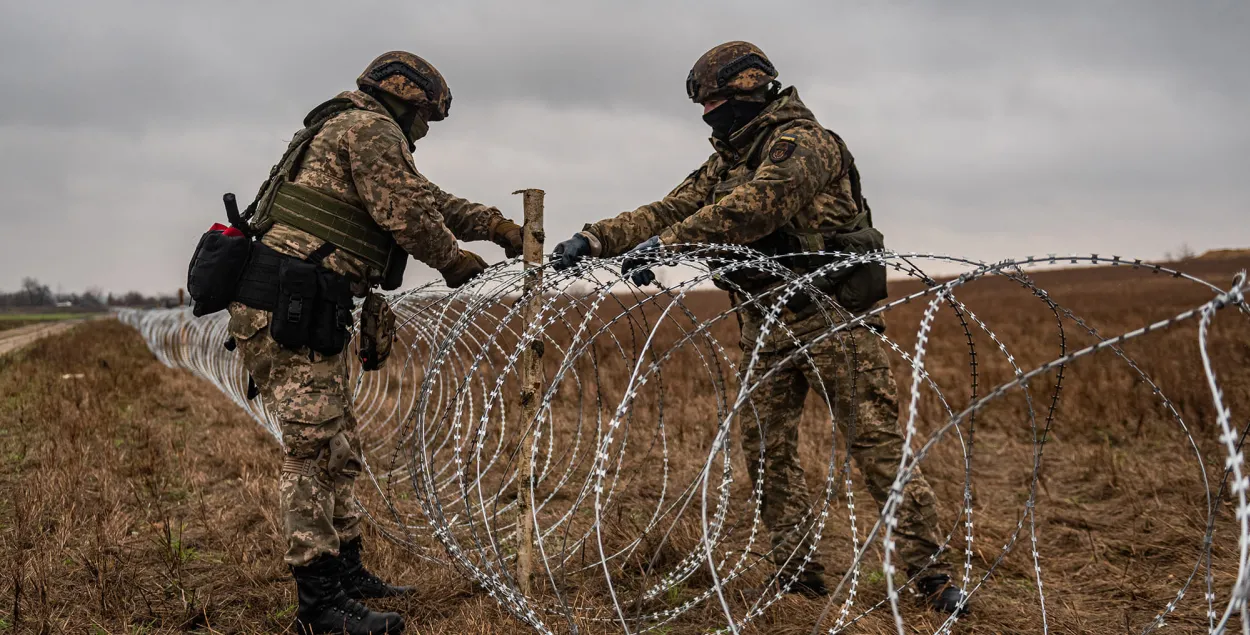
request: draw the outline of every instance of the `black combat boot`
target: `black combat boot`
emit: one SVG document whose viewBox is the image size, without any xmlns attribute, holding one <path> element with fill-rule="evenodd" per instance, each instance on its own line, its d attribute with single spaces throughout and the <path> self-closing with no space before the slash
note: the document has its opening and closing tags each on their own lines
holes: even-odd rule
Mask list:
<svg viewBox="0 0 1250 635">
<path fill-rule="evenodd" d="M 949 614 L 958 611 L 961 615 L 968 614 L 967 597 L 961 589 L 951 583 L 951 578 L 947 573 L 929 575 L 916 580 L 917 589 L 927 606 L 936 611 Z"/>
<path fill-rule="evenodd" d="M 789 573 L 777 573 L 770 577 L 763 587 L 747 591 L 753 597 L 760 597 L 766 594 L 772 594 L 784 588 L 786 594 L 798 594 L 809 599 L 817 599 L 828 595 L 828 590 L 822 573 L 808 570 L 796 577 Z"/>
<path fill-rule="evenodd" d="M 363 567 L 361 556 L 361 538 L 357 537 L 351 541 L 340 544 L 340 561 L 342 565 L 341 580 L 344 591 L 349 598 L 358 599 L 383 598 L 407 594 L 411 592 L 411 587 L 389 585 Z"/>
<path fill-rule="evenodd" d="M 325 634 L 370 635 L 389 635 L 403 632 L 404 624 L 400 615 L 391 612 L 383 613 L 375 612 L 345 595 L 340 579 L 342 567 L 338 559 L 330 556 L 323 556 L 306 566 L 292 567 L 298 590 L 298 609 L 296 623 L 297 632 L 303 635 Z"/>
<path fill-rule="evenodd" d="M 827 596 L 828 592 L 825 582 L 823 574 L 811 571 L 805 571 L 797 577 L 790 586 L 786 593 L 797 593 L 809 599 L 815 599 Z M 784 585 L 786 578 L 782 577 L 779 582 Z"/>
</svg>

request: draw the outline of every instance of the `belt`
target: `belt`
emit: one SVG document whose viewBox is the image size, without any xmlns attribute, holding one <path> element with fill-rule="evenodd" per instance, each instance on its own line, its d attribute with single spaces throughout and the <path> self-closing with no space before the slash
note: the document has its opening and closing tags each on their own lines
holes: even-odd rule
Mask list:
<svg viewBox="0 0 1250 635">
<path fill-rule="evenodd" d="M 279 273 L 282 263 L 287 260 L 301 261 L 299 258 L 283 254 L 265 245 L 259 241 L 254 241 L 250 257 L 239 282 L 235 295 L 235 300 L 245 305 L 258 310 L 273 312 L 277 307 L 279 292 Z M 336 248 L 333 244 L 326 243 L 312 253 L 306 261 L 318 264 Z M 322 269 L 323 272 L 346 279 L 348 277 Z M 352 303 L 349 296 L 346 303 Z"/>
</svg>

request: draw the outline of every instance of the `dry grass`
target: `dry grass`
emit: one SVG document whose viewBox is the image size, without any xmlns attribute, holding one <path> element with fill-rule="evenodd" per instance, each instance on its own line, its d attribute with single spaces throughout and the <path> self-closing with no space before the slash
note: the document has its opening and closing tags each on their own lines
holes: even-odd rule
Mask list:
<svg viewBox="0 0 1250 635">
<path fill-rule="evenodd" d="M 94 316 L 99 314 L 87 313 L 7 313 L 0 312 L 0 332 L 26 327 L 31 325 L 57 321 L 81 319 Z"/>
<path fill-rule="evenodd" d="M 0 361 L 0 633 L 282 632 L 291 625 L 295 591 L 282 564 L 275 504 L 279 450 L 272 440 L 208 384 L 155 363 L 134 331 L 114 322 L 94 322 Z M 1186 440 L 1146 387 L 1113 355 L 1076 362 L 1067 372 L 1062 404 L 1046 450 L 1037 514 L 1050 632 L 1138 633 L 1172 597 L 1199 557 L 1206 506 L 1199 467 Z M 1014 530 L 1027 494 L 1033 444 L 1022 395 L 1016 393 L 978 417 L 974 456 L 977 572 L 983 572 Z M 529 632 L 450 569 L 418 559 L 371 534 L 365 558 L 386 578 L 420 582 L 416 596 L 379 605 L 403 611 L 416 633 L 520 633 Z M 1118 333 L 1206 301 L 1210 294 L 1176 281 L 1124 269 L 1039 273 L 1039 284 L 1106 334 Z M 1207 459 L 1206 474 L 1218 483 L 1221 460 L 1211 401 L 1198 366 L 1195 323 L 1129 345 L 1128 351 L 1174 400 Z M 1053 319 L 1039 300 L 1005 282 L 989 281 L 960 294 L 1027 368 L 1059 355 Z M 975 613 L 961 622 L 960 633 L 1039 632 L 1040 615 L 1026 534 L 976 599 Z M 1217 318 L 1212 344 L 1220 351 L 1217 366 L 1238 426 L 1245 426 L 1250 397 L 1250 329 L 1246 317 L 1228 313 Z M 947 310 L 936 326 L 927 366 L 956 408 L 968 403 L 968 347 L 958 323 Z M 944 522 L 953 523 L 962 489 L 962 460 L 953 438 L 938 445 L 924 467 L 940 496 Z M 707 396 L 697 393 L 701 373 L 677 365 L 665 377 L 666 389 L 681 397 L 665 410 L 670 423 L 708 419 Z M 807 633 L 822 606 L 788 597 L 752 626 L 751 633 Z M 1217 592 L 1223 601 L 1235 570 L 1236 538 L 1224 513 L 1214 552 Z M 1009 379 L 1012 370 L 987 337 L 977 336 L 981 390 Z M 1206 632 L 1201 586 L 1186 594 L 1168 630 Z M 804 459 L 811 473 L 831 451 L 813 398 L 803 424 L 812 432 Z M 891 334 L 909 351 L 923 305 L 915 302 L 890 315 Z M 1223 283 L 1247 260 L 1189 262 L 1184 269 Z M 847 564 L 845 514 L 835 516 L 830 534 L 831 571 Z M 698 625 L 716 623 L 717 609 L 701 606 L 668 632 L 702 632 Z M 889 616 L 878 611 L 853 628 L 855 633 L 893 633 Z M 925 390 L 921 402 L 925 433 L 939 420 L 936 397 Z M 861 597 L 874 600 L 884 595 L 884 578 L 870 570 Z M 907 604 L 907 623 L 922 633 L 936 621 Z M 711 294 L 692 303 L 705 315 L 723 305 L 722 296 Z M 699 451 L 698 429 L 684 445 L 673 432 L 678 453 Z M 1090 343 L 1068 322 L 1069 349 Z M 623 372 L 605 355 L 604 379 Z M 1039 398 L 1051 384 L 1042 379 L 1032 389 Z M 717 337 L 732 344 L 730 324 Z"/>
</svg>

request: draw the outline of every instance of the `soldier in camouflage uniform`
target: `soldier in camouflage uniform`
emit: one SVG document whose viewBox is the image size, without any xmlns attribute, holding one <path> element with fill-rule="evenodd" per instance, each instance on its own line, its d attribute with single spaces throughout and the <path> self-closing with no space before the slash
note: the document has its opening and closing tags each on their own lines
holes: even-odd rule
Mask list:
<svg viewBox="0 0 1250 635">
<path fill-rule="evenodd" d="M 556 269 L 568 268 L 587 255 L 608 257 L 659 246 L 714 243 L 748 245 L 776 254 L 802 252 L 795 242 L 814 235 L 829 238 L 871 225 L 853 190 L 852 159 L 842 140 L 819 124 L 792 87 L 780 91 L 775 68 L 758 48 L 746 42 L 730 42 L 711 49 L 697 61 L 687 81 L 688 97 L 704 106 L 704 119 L 712 128 L 713 155 L 662 200 L 592 224 L 555 248 Z M 808 391 L 814 387 L 841 421 L 853 423 L 849 448 L 876 503 L 884 505 L 901 459 L 902 445 L 896 389 L 883 343 L 869 328 L 884 329 L 880 317 L 821 342 L 806 355 L 787 360 L 804 343 L 832 326 L 828 314 L 813 305 L 782 310 L 782 327 L 770 331 L 751 370 L 755 382 L 771 370 L 774 374 L 756 387 L 744 412 L 756 414 L 743 424 L 743 444 L 752 479 L 763 484 L 762 517 L 771 534 L 773 559 L 781 571 L 772 579 L 790 591 L 812 596 L 827 595 L 819 551 L 805 567 L 801 566 L 811 544 L 812 501 L 799 460 L 798 425 Z M 950 565 L 936 555 L 940 541 L 935 496 L 918 468 L 904 490 L 895 535 L 899 556 L 911 574 L 925 572 L 918 585 L 931 607 L 948 613 L 958 609 L 963 595 L 950 584 Z M 749 275 L 728 286 L 742 322 L 741 345 L 745 357 L 754 351 L 764 323 L 764 308 L 744 302 L 736 289 L 764 295 L 768 287 L 753 287 Z M 649 269 L 639 268 L 630 273 L 636 285 L 655 280 Z"/>
<path fill-rule="evenodd" d="M 459 248 L 457 241 L 490 240 L 502 246 L 511 258 L 521 251 L 520 228 L 494 208 L 466 201 L 440 189 L 417 171 L 410 150 L 427 131 L 429 122 L 445 118 L 451 97 L 442 76 L 424 60 L 407 52 L 390 52 L 376 59 L 358 79 L 358 91 L 344 92 L 309 114 L 305 125 L 321 127 L 298 136 L 287 156 L 299 155 L 272 174 L 250 212 L 260 218 L 274 208 L 259 243 L 287 257 L 318 262 L 321 267 L 346 278 L 354 295 L 362 296 L 383 278 L 386 262 L 332 242 L 353 245 L 352 235 L 329 234 L 297 213 L 301 202 L 320 202 L 323 211 L 367 214 L 375 234 L 394 241 L 401 264 L 408 253 L 441 272 L 449 286 L 457 287 L 487 267 L 480 257 Z M 280 481 L 280 504 L 288 544 L 285 561 L 292 568 L 299 590 L 298 623 L 302 633 L 392 633 L 404 630 L 399 614 L 374 612 L 354 600 L 407 593 L 407 588 L 388 585 L 367 571 L 360 563 L 360 512 L 353 498 L 353 486 L 362 464 L 348 385 L 346 351 L 327 355 L 302 347 L 295 351 L 278 343 L 267 328 L 275 318 L 272 312 L 236 301 L 230 307 L 229 331 L 268 411 L 279 420 L 286 454 Z M 269 197 L 265 196 L 281 178 L 305 189 L 288 186 Z"/>
</svg>

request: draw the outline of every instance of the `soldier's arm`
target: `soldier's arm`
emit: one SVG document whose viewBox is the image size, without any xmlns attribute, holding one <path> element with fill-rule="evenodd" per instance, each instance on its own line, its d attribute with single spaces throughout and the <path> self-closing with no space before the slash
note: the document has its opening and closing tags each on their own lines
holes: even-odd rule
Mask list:
<svg viewBox="0 0 1250 635">
<path fill-rule="evenodd" d="M 504 220 L 503 214 L 495 207 L 471 202 L 444 191 L 432 183 L 428 183 L 435 200 L 447 226 L 458 240 L 467 242 L 491 240 L 491 229 L 495 224 Z"/>
<path fill-rule="evenodd" d="M 417 259 L 436 269 L 447 267 L 458 257 L 459 249 L 454 235 L 444 222 L 440 190 L 418 173 L 407 149 L 407 142 L 395 124 L 377 117 L 361 123 L 349 130 L 344 140 L 349 157 L 353 182 L 368 212 L 381 227 L 391 232 L 400 247 Z"/>
<path fill-rule="evenodd" d="M 816 195 L 840 169 L 840 154 L 832 137 L 817 126 L 800 125 L 791 127 L 773 135 L 753 179 L 735 188 L 717 202 L 704 207 L 660 234 L 662 244 L 700 243 L 748 244 L 771 234 L 812 201 Z"/>
<path fill-rule="evenodd" d="M 702 207 L 713 185 L 713 164 L 716 159 L 714 155 L 661 200 L 586 226 L 585 231 L 596 237 L 601 245 L 594 255 L 608 257 L 623 253 L 688 217 Z"/>
</svg>

